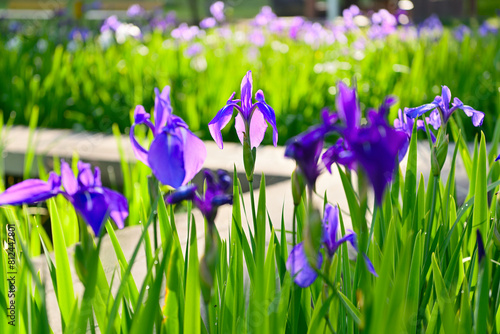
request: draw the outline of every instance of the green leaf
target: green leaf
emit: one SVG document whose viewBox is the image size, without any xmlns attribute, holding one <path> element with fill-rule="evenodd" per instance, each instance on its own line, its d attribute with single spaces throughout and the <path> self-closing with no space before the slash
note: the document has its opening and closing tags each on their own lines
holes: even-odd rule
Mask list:
<svg viewBox="0 0 500 334">
<path fill-rule="evenodd" d="M 449 334 L 456 333 L 456 329 L 454 325 L 454 304 L 453 306 L 454 299 L 450 295 L 440 271 L 436 258 L 435 253 L 432 253 L 432 269 L 434 276 L 434 285 L 436 292 L 439 309 L 440 314 L 445 333 Z"/>
<path fill-rule="evenodd" d="M 405 180 L 405 184 L 403 196 L 403 224 L 407 224 L 407 219 L 411 219 L 413 216 L 413 211 L 415 206 L 416 198 L 417 167 L 417 122 L 414 122 L 414 126 L 412 131 L 412 135 L 409 147 L 408 154 L 408 160 L 406 169 Z"/>
<path fill-rule="evenodd" d="M 184 329 L 185 333 L 200 333 L 201 329 L 200 296 L 201 296 L 198 258 L 196 230 L 196 224 L 193 222 L 190 244 L 190 250 L 187 276 L 185 301 L 184 318 Z"/>
<path fill-rule="evenodd" d="M 69 260 L 64 236 L 56 205 L 54 198 L 47 201 L 49 209 L 54 245 L 56 268 L 56 273 L 58 293 L 58 303 L 63 322 L 63 327 L 69 323 L 71 314 L 70 313 L 73 308 L 75 300 L 73 285 L 73 282 L 70 269 Z"/>
<path fill-rule="evenodd" d="M 341 302 L 347 311 L 347 312 L 355 322 L 356 324 L 361 325 L 361 313 L 344 294 L 337 289 L 336 292 Z"/>
</svg>

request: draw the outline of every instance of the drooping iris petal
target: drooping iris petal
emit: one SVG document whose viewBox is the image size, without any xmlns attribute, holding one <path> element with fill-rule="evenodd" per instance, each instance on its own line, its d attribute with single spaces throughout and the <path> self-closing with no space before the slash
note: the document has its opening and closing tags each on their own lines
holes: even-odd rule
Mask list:
<svg viewBox="0 0 500 334">
<path fill-rule="evenodd" d="M 345 232 L 350 232 L 338 240 L 337 241 L 334 249 L 329 250 L 332 254 L 336 251 L 341 244 L 345 242 L 349 242 L 356 251 L 358 251 L 357 242 L 357 237 L 355 233 L 353 231 L 349 230 Z"/>
<path fill-rule="evenodd" d="M 441 126 L 441 117 L 439 112 L 438 109 L 434 109 L 430 114 L 429 117 L 426 117 L 426 121 L 436 130 L 438 130 Z"/>
<path fill-rule="evenodd" d="M 317 277 L 317 274 L 314 269 L 310 267 L 306 252 L 305 254 L 303 243 L 298 243 L 292 250 L 287 260 L 286 265 L 287 270 L 288 270 L 293 278 L 295 283 L 300 287 L 305 288 L 309 286 L 314 282 Z M 323 258 L 320 252 L 316 260 L 317 268 L 321 267 Z"/>
<path fill-rule="evenodd" d="M 364 257 L 365 264 L 369 272 L 373 274 L 376 277 L 378 277 L 378 274 L 377 274 L 375 269 L 372 263 L 366 254 L 363 253 L 363 259 Z"/>
<path fill-rule="evenodd" d="M 191 185 L 187 185 L 179 187 L 176 191 L 169 195 L 166 199 L 167 203 L 171 204 L 175 204 L 185 200 L 191 200 L 194 198 L 197 188 L 198 187 L 194 184 L 189 184 Z"/>
<path fill-rule="evenodd" d="M 248 120 L 251 108 L 252 108 L 252 83 L 253 85 L 251 71 L 248 71 L 241 83 L 241 104 L 242 108 L 243 116 L 246 120 Z"/>
<path fill-rule="evenodd" d="M 484 118 L 484 113 L 480 111 L 478 111 L 471 107 L 462 103 L 462 101 L 455 97 L 454 100 L 454 106 L 464 111 L 464 112 L 468 117 L 472 117 L 472 122 L 475 127 L 481 126 L 483 122 Z"/>
<path fill-rule="evenodd" d="M 262 113 L 266 121 L 272 126 L 273 130 L 273 144 L 276 148 L 277 144 L 278 138 L 278 133 L 277 129 L 275 112 L 272 107 L 268 105 L 265 101 L 264 94 L 262 90 L 258 90 L 255 97 L 258 102 L 256 104 L 259 109 Z"/>
<path fill-rule="evenodd" d="M 69 195 L 73 195 L 78 189 L 78 183 L 71 168 L 67 162 L 63 161 L 61 163 L 61 172 L 62 184 L 64 188 L 64 189 Z"/>
<path fill-rule="evenodd" d="M 339 80 L 338 87 L 338 92 L 336 98 L 336 106 L 340 117 L 344 122 L 348 130 L 356 129 L 360 124 L 361 118 L 361 112 L 355 89 L 350 89 L 346 84 Z"/>
<path fill-rule="evenodd" d="M 10 187 L 0 195 L 0 205 L 13 205 L 28 204 L 43 201 L 55 196 L 60 193 L 60 178 L 56 173 L 51 173 L 48 181 L 44 181 L 36 179 L 28 179 L 21 182 Z"/>
<path fill-rule="evenodd" d="M 102 188 L 104 195 L 107 199 L 108 207 L 109 214 L 111 218 L 116 224 L 119 229 L 124 228 L 124 222 L 128 215 L 128 207 L 126 198 L 124 196 L 117 192 L 107 188 Z"/>
<path fill-rule="evenodd" d="M 134 130 L 137 125 L 144 124 L 150 128 L 154 133 L 154 126 L 149 120 L 150 115 L 146 113 L 143 106 L 139 105 L 135 108 L 134 117 L 135 121 L 130 130 L 130 137 L 134 154 L 138 160 L 142 162 L 149 167 L 148 160 L 148 151 L 143 147 L 139 144 L 135 137 Z"/>
<path fill-rule="evenodd" d="M 337 163 L 346 167 L 350 169 L 354 169 L 355 165 L 355 158 L 352 152 L 345 147 L 345 142 L 343 138 L 339 138 L 336 143 L 329 148 L 324 152 L 322 156 L 322 160 L 325 166 L 330 173 L 332 173 L 331 167 L 333 163 Z"/>
<path fill-rule="evenodd" d="M 84 190 L 85 191 L 79 191 L 70 197 L 66 196 L 72 203 L 77 212 L 79 212 L 85 221 L 92 229 L 97 237 L 98 236 L 109 212 L 108 203 L 104 194 L 100 192 Z"/>
<path fill-rule="evenodd" d="M 184 142 L 183 149 L 184 160 L 185 176 L 182 185 L 184 185 L 194 178 L 194 177 L 201 169 L 205 160 L 207 155 L 207 151 L 205 145 L 202 140 L 195 136 L 192 132 L 185 128 L 180 128 L 176 131 L 180 134 Z"/>
<path fill-rule="evenodd" d="M 231 103 L 225 105 L 209 123 L 208 126 L 212 137 L 216 143 L 221 150 L 223 147 L 223 141 L 221 131 L 230 121 L 233 113 L 234 105 Z M 234 96 L 234 92 L 233 94 L 232 96 Z"/>
<path fill-rule="evenodd" d="M 250 121 L 250 140 L 251 148 L 258 147 L 262 141 L 264 137 L 268 126 L 262 114 L 259 110 L 255 110 Z M 245 122 L 240 114 L 238 114 L 235 119 L 235 127 L 239 138 L 241 143 L 244 144 Z"/>
<path fill-rule="evenodd" d="M 435 109 L 437 106 L 436 104 L 432 103 L 428 104 L 426 104 L 418 107 L 412 108 L 408 108 L 405 112 L 408 117 L 412 118 L 416 118 L 431 110 Z"/>
<path fill-rule="evenodd" d="M 165 132 L 163 132 L 157 136 L 156 136 L 151 144 L 148 156 L 148 163 L 157 179 L 164 184 L 176 188 L 182 185 L 186 175 L 184 163 L 184 151 L 182 139 Z"/>
</svg>

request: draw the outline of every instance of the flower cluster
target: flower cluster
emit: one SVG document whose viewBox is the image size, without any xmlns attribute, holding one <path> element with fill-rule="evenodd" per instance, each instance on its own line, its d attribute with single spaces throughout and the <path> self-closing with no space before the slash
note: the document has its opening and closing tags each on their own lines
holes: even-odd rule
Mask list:
<svg viewBox="0 0 500 334">
<path fill-rule="evenodd" d="M 297 285 L 304 288 L 309 286 L 314 282 L 317 277 L 317 271 L 322 266 L 323 257 L 320 251 L 316 258 L 309 260 L 304 248 L 304 243 L 302 242 L 294 247 L 291 252 L 286 263 L 287 270 L 290 272 L 294 280 Z M 348 241 L 357 252 L 358 250 L 356 239 L 356 234 L 352 231 L 348 231 L 348 234 L 339 239 L 339 212 L 338 207 L 327 204 L 325 208 L 324 216 L 322 226 L 322 245 L 325 249 L 326 255 L 332 259 L 339 246 Z M 371 262 L 365 254 L 363 254 L 368 270 L 374 275 L 378 276 Z M 311 265 L 312 260 L 314 265 L 315 269 Z"/>
<path fill-rule="evenodd" d="M 12 186 L 0 195 L 0 205 L 12 205 L 31 204 L 47 200 L 60 194 L 64 196 L 74 207 L 92 229 L 95 235 L 99 235 L 103 225 L 107 218 L 111 217 L 119 228 L 124 228 L 124 221 L 128 215 L 128 207 L 127 202 L 124 196 L 112 190 L 102 186 L 99 167 L 95 167 L 93 173 L 90 164 L 78 162 L 78 174 L 76 178 L 68 163 L 61 161 L 61 175 L 51 172 L 47 181 L 36 179 L 28 179 Z M 62 184 L 64 190 L 60 189 Z"/>
<path fill-rule="evenodd" d="M 147 113 L 142 105 L 138 105 L 135 110 L 134 117 L 134 123 L 131 128 L 130 133 L 130 137 L 136 158 L 151 168 L 157 179 L 164 184 L 176 188 L 187 184 L 201 169 L 206 157 L 206 149 L 204 143 L 190 131 L 186 123 L 179 117 L 173 114 L 170 99 L 170 87 L 166 86 L 161 93 L 155 88 L 156 95 L 154 109 L 154 125 L 150 119 L 150 115 Z M 152 131 L 154 138 L 149 148 L 149 151 L 139 144 L 135 136 L 134 131 L 135 127 L 141 124 L 145 125 Z"/>
</svg>

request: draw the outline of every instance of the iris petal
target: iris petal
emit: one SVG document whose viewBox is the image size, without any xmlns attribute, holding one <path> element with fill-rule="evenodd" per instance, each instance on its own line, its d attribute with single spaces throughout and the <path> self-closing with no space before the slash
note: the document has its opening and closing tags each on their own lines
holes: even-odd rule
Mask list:
<svg viewBox="0 0 500 334">
<path fill-rule="evenodd" d="M 0 205 L 15 205 L 35 203 L 46 200 L 57 195 L 60 191 L 55 182 L 51 186 L 51 182 L 48 182 L 36 179 L 29 179 L 21 182 L 10 187 L 0 195 Z M 55 173 L 54 175 L 58 177 Z"/>
<path fill-rule="evenodd" d="M 110 189 L 102 188 L 103 191 L 109 205 L 108 207 L 109 215 L 120 229 L 124 228 L 124 222 L 128 215 L 128 206 L 127 201 L 125 197 L 119 193 Z"/>
<path fill-rule="evenodd" d="M 310 267 L 306 252 L 305 254 L 303 243 L 298 243 L 292 250 L 287 260 L 286 265 L 287 269 L 290 273 L 293 278 L 295 283 L 300 287 L 305 288 L 309 286 L 314 282 L 317 277 L 317 274 L 314 269 Z M 318 253 L 317 262 L 317 268 L 320 268 L 323 260 L 321 253 Z"/>
<path fill-rule="evenodd" d="M 228 123 L 231 119 L 234 107 L 234 103 L 229 103 L 224 106 L 208 124 L 209 130 L 214 140 L 219 148 L 222 149 L 223 147 L 223 143 L 221 131 Z"/>
<path fill-rule="evenodd" d="M 193 179 L 196 174 L 200 171 L 206 158 L 207 154 L 205 145 L 202 140 L 197 137 L 190 131 L 184 128 L 178 130 L 182 135 L 184 143 L 183 148 L 184 159 L 185 175 L 182 185 L 186 184 Z"/>
<path fill-rule="evenodd" d="M 78 188 L 78 183 L 71 168 L 67 162 L 63 161 L 61 163 L 61 169 L 62 183 L 64 187 L 64 189 L 68 194 L 72 195 L 77 192 Z"/>
<path fill-rule="evenodd" d="M 155 176 L 164 184 L 176 188 L 182 185 L 186 175 L 184 163 L 184 149 L 182 139 L 177 136 L 164 132 L 156 136 L 151 145 L 148 157 L 149 166 L 150 166 Z"/>
<path fill-rule="evenodd" d="M 78 211 L 85 221 L 93 230 L 95 235 L 99 236 L 100 232 L 109 212 L 108 203 L 106 197 L 103 193 L 94 191 L 79 191 L 73 195 L 68 199 L 72 202 L 74 208 Z"/>
</svg>

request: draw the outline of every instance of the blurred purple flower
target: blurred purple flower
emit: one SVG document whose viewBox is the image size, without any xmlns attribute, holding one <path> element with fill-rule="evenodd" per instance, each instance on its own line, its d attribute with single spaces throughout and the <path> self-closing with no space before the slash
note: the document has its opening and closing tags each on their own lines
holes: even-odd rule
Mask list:
<svg viewBox="0 0 500 334">
<path fill-rule="evenodd" d="M 120 229 L 124 227 L 124 221 L 128 215 L 128 207 L 127 202 L 124 196 L 112 190 L 102 186 L 100 175 L 100 170 L 96 167 L 93 173 L 90 164 L 78 161 L 78 174 L 76 178 L 69 165 L 65 161 L 61 161 L 61 177 L 53 172 L 50 173 L 48 181 L 44 181 L 36 179 L 29 179 L 12 186 L 0 195 L 0 205 L 13 205 L 30 204 L 46 200 L 61 194 L 72 204 L 77 212 L 82 216 L 85 221 L 93 230 L 95 235 L 99 236 L 103 225 L 108 217 L 112 218 Z M 64 190 L 60 189 L 62 184 Z"/>
<path fill-rule="evenodd" d="M 155 100 L 154 113 L 155 125 L 150 120 L 150 115 L 146 113 L 144 107 L 140 105 L 136 107 L 134 115 L 134 123 L 130 130 L 130 138 L 132 143 L 132 147 L 136 158 L 151 168 L 154 174 L 159 181 L 174 188 L 177 188 L 188 183 L 201 169 L 206 157 L 206 149 L 204 143 L 190 131 L 187 125 L 180 117 L 173 115 L 170 100 L 170 87 L 166 86 L 161 93 L 156 87 L 155 92 L 156 96 Z M 154 138 L 148 151 L 138 143 L 135 137 L 134 130 L 136 126 L 141 124 L 145 125 L 153 132 Z"/>
<path fill-rule="evenodd" d="M 184 200 L 192 200 L 194 204 L 202 213 L 209 224 L 213 224 L 217 213 L 218 207 L 225 204 L 232 204 L 232 196 L 230 193 L 230 188 L 232 184 L 231 178 L 228 173 L 222 170 L 217 170 L 217 181 L 214 177 L 213 173 L 208 170 L 204 170 L 204 177 L 206 184 L 205 194 L 201 196 L 196 192 L 197 188 L 196 185 L 188 185 L 181 187 L 166 198 L 167 203 L 172 204 L 178 203 Z"/>
<path fill-rule="evenodd" d="M 276 126 L 276 119 L 274 109 L 266 103 L 262 90 L 258 90 L 255 95 L 256 102 L 252 104 L 252 74 L 249 70 L 241 82 L 241 99 L 234 99 L 235 93 L 233 92 L 226 104 L 208 124 L 209 129 L 212 136 L 219 148 L 223 149 L 223 143 L 221 131 L 227 124 L 232 117 L 234 108 L 239 112 L 235 119 L 235 127 L 241 143 L 244 144 L 245 140 L 249 141 L 251 148 L 258 147 L 263 140 L 267 126 L 266 120 L 273 128 L 273 144 L 277 147 L 278 134 Z"/>
<path fill-rule="evenodd" d="M 138 4 L 134 4 L 130 6 L 127 11 L 127 16 L 132 18 L 137 17 L 143 17 L 146 12 L 144 8 Z"/>
<path fill-rule="evenodd" d="M 192 43 L 185 51 L 185 55 L 189 58 L 191 58 L 199 54 L 203 51 L 203 46 L 199 43 Z"/>
<path fill-rule="evenodd" d="M 216 26 L 217 22 L 214 17 L 210 17 L 203 19 L 200 23 L 200 27 L 203 29 L 208 29 L 212 28 Z"/>
<path fill-rule="evenodd" d="M 339 117 L 345 127 L 337 130 L 343 140 L 327 150 L 322 157 L 323 162 L 331 172 L 330 166 L 334 163 L 338 163 L 353 169 L 357 164 L 364 169 L 373 187 L 377 204 L 381 204 L 384 191 L 387 185 L 391 181 L 396 165 L 396 158 L 399 152 L 405 145 L 407 138 L 406 134 L 396 130 L 388 125 L 385 119 L 389 109 L 395 102 L 395 97 L 387 97 L 378 111 L 370 110 L 367 116 L 368 124 L 361 126 L 361 112 L 355 89 L 351 89 L 339 81 L 336 99 L 336 105 Z"/>
<path fill-rule="evenodd" d="M 68 36 L 68 40 L 72 41 L 75 40 L 86 41 L 90 36 L 90 31 L 86 28 L 84 28 L 74 27 L 70 32 Z"/>
<path fill-rule="evenodd" d="M 172 31 L 171 36 L 175 39 L 177 39 L 185 41 L 189 41 L 193 39 L 198 35 L 200 31 L 198 27 L 199 26 L 189 26 L 185 23 L 181 23 L 177 28 Z"/>
<path fill-rule="evenodd" d="M 211 5 L 209 9 L 210 9 L 210 12 L 215 19 L 219 22 L 223 22 L 225 20 L 224 9 L 224 2 L 220 1 L 217 1 Z"/>
<path fill-rule="evenodd" d="M 453 32 L 455 37 L 458 41 L 463 41 L 465 37 L 466 36 L 471 34 L 471 29 L 467 26 L 463 24 L 456 28 L 455 28 Z"/>
<path fill-rule="evenodd" d="M 276 14 L 273 12 L 271 7 L 267 6 L 263 6 L 260 11 L 256 16 L 254 19 L 254 24 L 258 26 L 265 26 L 269 24 L 272 20 L 276 19 Z"/>
<path fill-rule="evenodd" d="M 325 249 L 328 257 L 333 258 L 334 254 L 343 243 L 349 242 L 356 251 L 358 251 L 356 234 L 352 231 L 348 230 L 346 235 L 338 240 L 339 230 L 339 211 L 338 207 L 327 204 L 324 211 L 322 238 L 322 245 Z M 293 248 L 287 260 L 286 265 L 287 269 L 293 278 L 295 283 L 300 287 L 305 288 L 311 285 L 316 280 L 317 276 L 316 270 L 311 267 L 310 262 L 304 249 L 303 241 Z M 374 276 L 378 276 L 371 262 L 367 256 L 363 254 L 366 265 L 368 269 Z M 322 254 L 319 252 L 315 260 L 316 269 L 319 270 L 321 267 L 323 259 Z"/>
<path fill-rule="evenodd" d="M 259 29 L 253 29 L 248 38 L 249 41 L 254 45 L 260 47 L 264 46 L 266 40 L 264 35 L 263 32 Z"/>
<path fill-rule="evenodd" d="M 491 34 L 496 35 L 498 32 L 498 28 L 494 26 L 487 21 L 484 21 L 479 28 L 479 33 L 481 36 L 485 36 L 489 34 Z"/>
<path fill-rule="evenodd" d="M 484 118 L 484 113 L 476 110 L 469 106 L 463 104 L 459 99 L 455 97 L 450 109 L 451 93 L 448 87 L 443 85 L 442 88 L 442 92 L 441 96 L 436 96 L 433 102 L 414 108 L 410 108 L 405 111 L 406 115 L 411 118 L 416 118 L 427 112 L 432 110 L 430 117 L 432 126 L 437 129 L 441 124 L 441 122 L 447 123 L 449 119 L 456 109 L 461 109 L 468 117 L 472 117 L 472 122 L 475 127 L 481 126 Z"/>
<path fill-rule="evenodd" d="M 405 156 L 407 152 L 411 138 L 414 124 L 414 120 L 407 117 L 406 112 L 408 108 L 405 108 L 405 110 L 403 113 L 400 108 L 398 112 L 398 117 L 394 121 L 394 128 L 398 131 L 405 133 L 407 137 L 407 140 L 405 144 L 399 151 L 399 161 L 401 162 Z M 419 119 L 417 122 L 417 130 L 422 130 L 426 132 L 424 121 Z M 435 142 L 436 138 L 433 132 L 430 129 L 430 133 L 432 141 Z M 430 123 L 430 119 L 426 118 L 427 122 Z"/>
<path fill-rule="evenodd" d="M 121 23 L 118 19 L 116 15 L 113 15 L 104 20 L 104 21 L 100 29 L 101 34 L 102 33 L 110 30 L 115 31 L 120 27 Z"/>
</svg>

